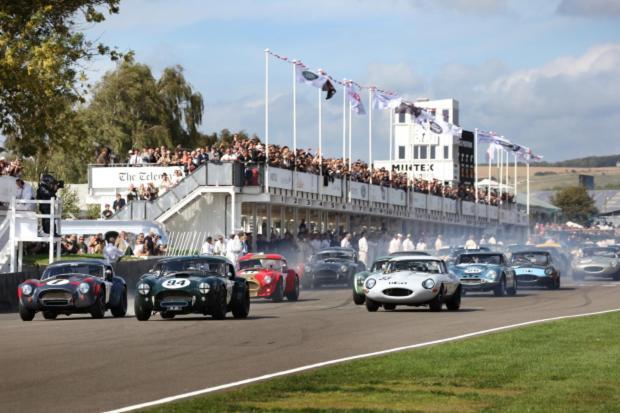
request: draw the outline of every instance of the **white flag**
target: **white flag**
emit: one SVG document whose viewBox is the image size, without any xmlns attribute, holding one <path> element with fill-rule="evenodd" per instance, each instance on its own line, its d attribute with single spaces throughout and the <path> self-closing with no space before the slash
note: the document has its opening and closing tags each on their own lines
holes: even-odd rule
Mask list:
<svg viewBox="0 0 620 413">
<path fill-rule="evenodd" d="M 383 110 L 388 109 L 393 109 L 399 106 L 402 102 L 402 98 L 397 95 L 393 95 L 382 92 L 379 92 L 375 90 L 373 94 L 373 100 L 372 104 L 375 109 Z"/>
<path fill-rule="evenodd" d="M 366 113 L 364 106 L 361 100 L 361 96 L 359 94 L 359 87 L 356 85 L 349 82 L 346 87 L 346 95 L 348 100 L 351 104 L 352 109 L 356 114 L 361 115 L 365 115 Z"/>
<path fill-rule="evenodd" d="M 302 83 L 313 86 L 322 90 L 326 92 L 326 99 L 330 99 L 336 92 L 336 90 L 333 85 L 329 79 L 326 75 L 320 73 L 316 73 L 310 70 L 301 64 L 296 64 L 296 76 L 298 83 Z"/>
</svg>

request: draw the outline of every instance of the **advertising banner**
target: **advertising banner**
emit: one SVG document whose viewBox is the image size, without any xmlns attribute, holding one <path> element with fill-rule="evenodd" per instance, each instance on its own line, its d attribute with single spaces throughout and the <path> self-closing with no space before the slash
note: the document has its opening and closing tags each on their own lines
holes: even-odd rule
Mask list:
<svg viewBox="0 0 620 413">
<path fill-rule="evenodd" d="M 117 188 L 125 190 L 132 184 L 137 187 L 143 184 L 145 185 L 151 182 L 157 187 L 161 186 L 162 176 L 165 172 L 171 180 L 176 170 L 183 172 L 183 167 L 179 166 L 126 166 L 122 167 L 90 167 L 89 189 L 110 189 Z"/>
</svg>

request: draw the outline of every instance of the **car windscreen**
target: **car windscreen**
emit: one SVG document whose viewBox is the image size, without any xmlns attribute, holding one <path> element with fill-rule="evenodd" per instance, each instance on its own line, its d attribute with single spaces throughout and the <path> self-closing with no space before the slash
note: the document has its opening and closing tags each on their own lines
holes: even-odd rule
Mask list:
<svg viewBox="0 0 620 413">
<path fill-rule="evenodd" d="M 585 248 L 587 249 L 583 249 L 583 257 L 601 256 L 602 257 L 614 258 L 616 257 L 616 253 L 613 249 L 609 248 Z"/>
<path fill-rule="evenodd" d="M 243 260 L 239 262 L 239 267 L 241 270 L 255 268 L 264 268 L 271 269 L 277 271 L 281 271 L 282 267 L 282 263 L 281 260 L 273 259 L 246 259 L 248 260 Z"/>
<path fill-rule="evenodd" d="M 548 254 L 540 252 L 526 252 L 522 253 L 512 253 L 512 265 L 537 265 L 544 266 L 549 264 L 549 258 Z"/>
<path fill-rule="evenodd" d="M 485 264 L 500 265 L 502 261 L 501 259 L 501 255 L 483 254 L 464 254 L 460 255 L 457 261 L 457 264 Z"/>
<path fill-rule="evenodd" d="M 52 266 L 47 268 L 42 275 L 42 279 L 45 279 L 61 275 L 68 274 L 84 274 L 99 277 L 103 277 L 103 266 L 101 265 L 84 263 L 67 263 L 69 264 L 58 265 Z"/>
<path fill-rule="evenodd" d="M 418 260 L 412 259 L 410 260 L 406 260 L 390 261 L 386 272 L 389 273 L 400 271 L 427 272 L 430 273 L 442 273 L 442 266 L 441 261 L 429 260 Z"/>
<path fill-rule="evenodd" d="M 223 276 L 227 275 L 227 264 L 223 262 L 202 260 L 181 260 L 177 261 L 169 261 L 157 264 L 154 268 L 154 272 L 161 273 L 188 271 L 200 271 L 212 273 Z"/>
<path fill-rule="evenodd" d="M 373 263 L 371 268 L 370 271 L 372 272 L 381 270 L 384 264 L 385 264 L 389 261 L 387 260 L 378 260 Z"/>
<path fill-rule="evenodd" d="M 348 260 L 352 260 L 353 258 L 352 254 L 344 252 L 332 251 L 328 251 L 330 252 L 320 252 L 313 256 L 313 261 L 336 259 L 343 260 L 341 259 Z"/>
</svg>

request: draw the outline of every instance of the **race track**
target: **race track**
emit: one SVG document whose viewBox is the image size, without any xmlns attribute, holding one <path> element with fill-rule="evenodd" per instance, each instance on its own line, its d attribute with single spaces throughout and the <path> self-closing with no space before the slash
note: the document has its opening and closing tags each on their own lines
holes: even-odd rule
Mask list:
<svg viewBox="0 0 620 413">
<path fill-rule="evenodd" d="M 350 290 L 330 289 L 303 291 L 298 303 L 253 301 L 249 319 L 215 321 L 209 318 L 187 316 L 165 321 L 155 316 L 148 322 L 138 322 L 134 318 L 94 320 L 88 317 L 61 317 L 54 321 L 45 321 L 39 313 L 33 322 L 22 322 L 17 314 L 0 314 L 0 392 L 1 410 L 9 412 L 76 412 L 109 410 L 226 383 L 327 360 L 449 337 L 525 321 L 620 308 L 620 283 L 600 280 L 565 286 L 559 291 L 535 290 L 520 290 L 517 297 L 496 298 L 488 294 L 470 294 L 463 298 L 463 309 L 459 312 L 430 313 L 424 309 L 405 309 L 389 312 L 368 313 L 364 307 L 352 304 Z"/>
</svg>

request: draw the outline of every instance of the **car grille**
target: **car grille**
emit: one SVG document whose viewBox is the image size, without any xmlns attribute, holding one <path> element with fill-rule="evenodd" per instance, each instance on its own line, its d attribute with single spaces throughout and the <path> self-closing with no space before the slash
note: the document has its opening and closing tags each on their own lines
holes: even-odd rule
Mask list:
<svg viewBox="0 0 620 413">
<path fill-rule="evenodd" d="M 480 278 L 462 278 L 461 281 L 461 283 L 466 284 L 478 284 L 482 281 L 481 280 Z"/>
<path fill-rule="evenodd" d="M 413 292 L 412 290 L 401 288 L 389 288 L 391 289 L 387 289 L 383 290 L 383 294 L 389 296 L 402 297 L 411 295 Z"/>
<path fill-rule="evenodd" d="M 189 306 L 193 305 L 194 298 L 191 294 L 180 292 L 163 292 L 158 295 L 155 303 L 162 307 L 178 306 L 183 307 Z"/>
<path fill-rule="evenodd" d="M 600 272 L 604 270 L 604 268 L 600 266 L 586 266 L 588 267 L 584 267 L 584 271 L 589 272 Z"/>
<path fill-rule="evenodd" d="M 534 275 L 518 275 L 517 277 L 518 281 L 529 282 L 538 281 L 538 277 Z"/>
<path fill-rule="evenodd" d="M 258 293 L 260 287 L 259 283 L 254 280 L 248 280 L 247 282 L 249 289 L 250 296 L 256 296 Z"/>
<path fill-rule="evenodd" d="M 315 278 L 324 279 L 332 279 L 337 278 L 337 273 L 333 271 L 327 270 L 320 270 L 315 273 Z"/>
<path fill-rule="evenodd" d="M 60 306 L 69 305 L 72 300 L 72 296 L 70 293 L 62 291 L 48 291 L 42 293 L 39 298 L 41 303 L 47 306 L 52 306 L 56 305 Z"/>
</svg>

